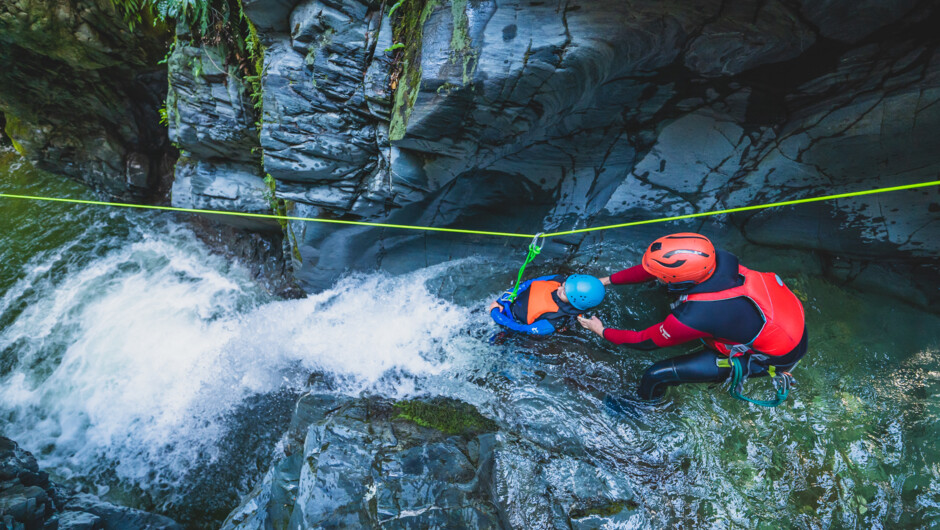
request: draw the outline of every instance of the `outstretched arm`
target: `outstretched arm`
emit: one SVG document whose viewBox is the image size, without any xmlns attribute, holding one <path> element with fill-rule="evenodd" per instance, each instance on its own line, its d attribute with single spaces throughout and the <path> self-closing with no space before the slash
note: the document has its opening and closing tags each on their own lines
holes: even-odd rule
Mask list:
<svg viewBox="0 0 940 530">
<path fill-rule="evenodd" d="M 641 331 L 625 330 L 604 327 L 602 322 L 596 316 L 590 319 L 578 318 L 581 325 L 616 344 L 622 344 L 635 349 L 650 350 L 675 345 L 702 338 L 709 337 L 710 335 L 685 325 L 671 315 L 666 320 Z"/>
<path fill-rule="evenodd" d="M 606 285 L 613 284 L 617 285 L 622 284 L 630 284 L 641 283 L 653 280 L 655 277 L 646 271 L 642 266 L 638 264 L 627 269 L 622 270 L 600 280 Z"/>
</svg>

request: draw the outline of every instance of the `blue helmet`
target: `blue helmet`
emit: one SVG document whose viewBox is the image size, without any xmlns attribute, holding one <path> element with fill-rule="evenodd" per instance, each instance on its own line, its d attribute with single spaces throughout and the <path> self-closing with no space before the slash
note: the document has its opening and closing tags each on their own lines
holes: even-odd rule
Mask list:
<svg viewBox="0 0 940 530">
<path fill-rule="evenodd" d="M 576 274 L 568 277 L 564 283 L 565 293 L 569 301 L 575 308 L 583 310 L 589 309 L 598 305 L 603 301 L 606 292 L 605 287 L 598 278 L 588 275 L 580 274 Z"/>
</svg>

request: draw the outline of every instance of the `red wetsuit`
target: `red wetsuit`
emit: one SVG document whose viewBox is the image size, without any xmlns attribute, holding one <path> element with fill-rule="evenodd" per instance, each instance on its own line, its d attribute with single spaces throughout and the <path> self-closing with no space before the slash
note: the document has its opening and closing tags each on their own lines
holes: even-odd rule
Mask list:
<svg viewBox="0 0 940 530">
<path fill-rule="evenodd" d="M 745 296 L 731 296 L 726 299 L 706 300 L 714 297 L 705 293 L 725 292 L 730 293 L 744 284 L 743 273 L 751 272 L 739 266 L 737 258 L 728 252 L 718 250 L 717 255 L 717 265 L 712 277 L 687 291 L 688 295 L 664 321 L 640 331 L 605 328 L 604 337 L 609 341 L 638 349 L 648 350 L 680 344 L 698 339 L 718 339 L 729 344 L 748 344 L 765 331 L 765 322 L 763 314 L 754 301 Z M 611 275 L 611 283 L 616 284 L 640 283 L 655 280 L 653 276 L 638 265 Z M 803 320 L 801 308 L 788 327 L 796 334 L 783 350 L 770 352 L 775 356 L 782 356 L 798 345 L 802 328 L 797 327 Z M 800 303 L 787 292 L 797 307 Z"/>
<path fill-rule="evenodd" d="M 757 303 L 746 296 L 735 295 L 746 285 L 742 274 L 752 272 L 739 266 L 737 258 L 728 252 L 716 251 L 716 270 L 709 279 L 687 290 L 685 298 L 664 321 L 640 331 L 605 328 L 603 335 L 609 341 L 638 349 L 648 350 L 675 345 L 698 339 L 719 339 L 725 343 L 747 345 L 766 335 L 764 316 Z M 684 383 L 721 382 L 727 379 L 731 368 L 720 367 L 716 361 L 726 355 L 715 350 L 721 349 L 720 344 L 695 352 L 666 359 L 655 363 L 645 371 L 638 389 L 639 396 L 644 399 L 653 399 L 661 395 L 667 387 Z M 802 337 L 789 352 L 774 351 L 769 355 L 754 355 L 751 363 L 752 352 L 745 353 L 744 362 L 749 377 L 768 376 L 768 364 L 790 370 L 807 351 L 808 340 L 805 325 L 795 326 L 792 318 L 779 319 L 790 326 L 793 333 L 797 333 L 802 326 Z M 638 265 L 611 275 L 611 284 L 627 284 L 651 281 L 655 278 Z M 785 316 L 794 317 L 793 304 L 781 304 L 790 309 Z M 798 309 L 797 323 L 803 323 L 802 309 Z M 794 336 L 786 344 L 794 344 Z"/>
</svg>

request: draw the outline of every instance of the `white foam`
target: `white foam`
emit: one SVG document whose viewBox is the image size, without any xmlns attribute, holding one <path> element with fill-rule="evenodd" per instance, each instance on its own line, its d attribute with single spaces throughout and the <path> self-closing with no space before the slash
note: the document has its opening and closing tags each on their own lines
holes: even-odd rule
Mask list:
<svg viewBox="0 0 940 530">
<path fill-rule="evenodd" d="M 246 273 L 207 253 L 200 245 L 177 232 L 160 237 L 143 238 L 89 262 L 55 283 L 49 281 L 30 295 L 24 286 L 13 286 L 0 309 L 6 312 L 20 297 L 29 297 L 27 307 L 0 334 L 0 350 L 13 348 L 20 364 L 0 382 L 0 411 L 9 421 L 5 433 L 36 453 L 43 466 L 57 468 L 61 474 L 85 474 L 106 462 L 116 466 L 118 475 L 145 488 L 155 480 L 171 482 L 212 453 L 225 428 L 219 421 L 250 395 L 303 385 L 311 371 L 324 371 L 341 377 L 344 390 L 352 394 L 369 388 L 396 395 L 413 391 L 416 378 L 442 372 L 455 353 L 449 339 L 466 329 L 470 311 L 436 298 L 425 286 L 427 279 L 445 271 L 439 267 L 395 278 L 380 274 L 349 276 L 326 292 L 299 301 L 271 301 L 249 281 Z"/>
</svg>

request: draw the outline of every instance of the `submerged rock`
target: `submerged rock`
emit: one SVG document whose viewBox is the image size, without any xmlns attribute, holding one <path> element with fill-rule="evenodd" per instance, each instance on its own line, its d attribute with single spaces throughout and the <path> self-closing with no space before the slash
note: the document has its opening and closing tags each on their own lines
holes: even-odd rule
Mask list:
<svg viewBox="0 0 940 530">
<path fill-rule="evenodd" d="M 40 470 L 34 457 L 10 439 L 0 436 L 0 521 L 5 529 L 46 530 L 182 530 L 181 526 L 167 517 L 131 508 L 111 504 L 89 494 L 70 495 L 51 482 L 47 473 Z"/>
</svg>

